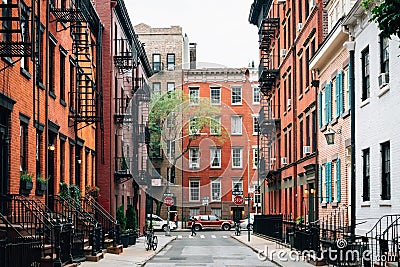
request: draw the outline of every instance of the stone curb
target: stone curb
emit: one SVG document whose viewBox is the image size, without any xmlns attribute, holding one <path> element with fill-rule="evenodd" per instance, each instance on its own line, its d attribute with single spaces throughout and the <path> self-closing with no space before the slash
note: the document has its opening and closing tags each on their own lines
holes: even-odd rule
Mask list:
<svg viewBox="0 0 400 267">
<path fill-rule="evenodd" d="M 231 235 L 231 239 L 232 238 L 245 245 L 253 250 L 254 252 L 259 253 L 259 250 L 256 248 L 251 246 L 251 244 L 249 244 L 246 242 L 239 239 L 234 235 Z M 280 267 L 284 267 L 284 266 L 272 259 L 266 259 L 269 261 L 275 264 Z"/>
<path fill-rule="evenodd" d="M 164 244 L 161 248 L 148 258 L 144 260 L 141 262 L 136 263 L 136 266 L 139 267 L 139 266 L 142 267 L 147 263 L 147 261 L 151 260 L 153 258 L 158 254 L 168 245 L 178 237 L 174 236 L 169 240 L 169 241 Z"/>
</svg>

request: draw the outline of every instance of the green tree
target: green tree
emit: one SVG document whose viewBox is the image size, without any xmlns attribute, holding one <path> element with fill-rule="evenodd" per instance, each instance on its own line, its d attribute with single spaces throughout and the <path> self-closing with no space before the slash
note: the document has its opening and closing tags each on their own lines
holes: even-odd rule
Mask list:
<svg viewBox="0 0 400 267">
<path fill-rule="evenodd" d="M 366 10 L 371 12 L 371 17 L 370 21 L 374 21 L 378 24 L 378 28 L 382 31 L 382 35 L 385 37 L 390 37 L 391 35 L 395 35 L 400 38 L 400 14 L 399 10 L 400 4 L 400 0 L 384 0 L 379 2 L 374 0 L 363 0 L 362 5 Z"/>
<path fill-rule="evenodd" d="M 135 230 L 137 227 L 137 218 L 135 210 L 132 204 L 127 206 L 126 215 L 126 229 L 130 229 Z"/>
<path fill-rule="evenodd" d="M 121 230 L 125 230 L 126 224 L 126 218 L 124 212 L 124 206 L 122 205 L 120 206 L 119 206 L 116 212 L 116 218 L 118 223 L 120 224 Z"/>
</svg>

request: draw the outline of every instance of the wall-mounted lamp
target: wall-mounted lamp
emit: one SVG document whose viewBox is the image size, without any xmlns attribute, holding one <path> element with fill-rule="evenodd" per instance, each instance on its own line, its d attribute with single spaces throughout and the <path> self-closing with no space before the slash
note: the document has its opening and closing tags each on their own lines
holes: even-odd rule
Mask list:
<svg viewBox="0 0 400 267">
<path fill-rule="evenodd" d="M 77 163 L 80 164 L 82 163 L 82 160 L 81 159 L 77 157 Z"/>
<path fill-rule="evenodd" d="M 53 151 L 55 150 L 55 145 L 53 144 L 49 144 L 48 146 L 48 150 Z"/>
<path fill-rule="evenodd" d="M 315 189 L 313 188 L 309 189 L 311 190 L 306 189 L 304 190 L 304 194 L 307 195 L 310 193 L 310 194 L 314 194 L 315 193 Z"/>
<path fill-rule="evenodd" d="M 319 77 L 318 79 L 319 74 L 319 70 L 317 69 L 313 69 L 312 72 L 312 77 L 311 86 L 314 87 L 319 87 Z"/>
<path fill-rule="evenodd" d="M 335 133 L 340 134 L 341 134 L 341 128 L 336 131 L 335 131 L 332 129 L 328 129 L 328 131 L 324 134 L 328 145 L 334 144 Z"/>
</svg>

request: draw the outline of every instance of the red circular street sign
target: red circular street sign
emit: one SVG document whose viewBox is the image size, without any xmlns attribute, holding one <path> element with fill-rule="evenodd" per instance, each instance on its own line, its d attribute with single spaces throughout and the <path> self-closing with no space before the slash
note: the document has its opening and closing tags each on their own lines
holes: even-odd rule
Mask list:
<svg viewBox="0 0 400 267">
<path fill-rule="evenodd" d="M 244 201 L 243 196 L 239 195 L 238 195 L 234 197 L 234 202 L 236 205 L 240 205 L 243 204 Z"/>
<path fill-rule="evenodd" d="M 165 197 L 164 200 L 164 204 L 168 207 L 173 206 L 174 204 L 174 199 L 171 197 Z"/>
</svg>

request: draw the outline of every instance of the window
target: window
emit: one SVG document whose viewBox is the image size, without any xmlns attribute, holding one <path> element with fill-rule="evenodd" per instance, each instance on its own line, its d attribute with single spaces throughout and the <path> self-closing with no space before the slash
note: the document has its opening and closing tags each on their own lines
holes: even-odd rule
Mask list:
<svg viewBox="0 0 400 267">
<path fill-rule="evenodd" d="M 253 114 L 253 135 L 257 135 L 258 134 L 260 129 L 259 128 L 259 124 L 258 117 L 259 119 L 259 114 Z"/>
<path fill-rule="evenodd" d="M 242 148 L 232 148 L 232 168 L 242 168 Z"/>
<path fill-rule="evenodd" d="M 300 158 L 303 158 L 304 154 L 303 153 L 303 138 L 304 140 L 303 132 L 304 134 L 303 125 L 303 121 L 300 121 L 299 126 L 299 146 Z"/>
<path fill-rule="evenodd" d="M 365 149 L 362 151 L 363 163 L 363 196 L 362 194 L 363 201 L 370 201 L 370 149 L 368 148 L 369 149 Z"/>
<path fill-rule="evenodd" d="M 221 181 L 218 179 L 216 179 L 211 182 L 211 201 L 220 201 L 221 199 Z"/>
<path fill-rule="evenodd" d="M 29 42 L 29 29 L 30 25 L 29 24 L 30 12 L 28 6 L 21 1 L 20 4 L 21 8 L 20 13 L 21 11 L 21 20 L 20 24 L 21 30 L 21 37 L 23 42 Z M 21 60 L 21 68 L 26 70 L 29 71 L 29 61 L 30 57 L 23 57 Z M 6 8 L 3 9 L 6 10 Z M 3 24 L 4 26 L 4 21 Z"/>
<path fill-rule="evenodd" d="M 200 212 L 199 208 L 190 208 L 189 211 L 190 216 L 193 216 L 201 214 L 200 213 Z"/>
<path fill-rule="evenodd" d="M 74 184 L 73 179 L 74 159 L 73 155 L 74 150 L 74 146 L 70 144 L 69 149 L 69 184 Z"/>
<path fill-rule="evenodd" d="M 3 22 L 2 20 L 2 28 L 4 32 L 2 35 L 3 35 L 3 37 L 2 41 L 7 42 L 11 41 L 11 39 L 12 37 L 10 32 L 7 31 L 11 30 L 12 24 L 11 26 L 11 21 L 4 20 Z M 2 17 L 9 17 L 13 14 L 10 14 L 11 12 L 10 8 L 6 7 L 4 8 L 2 8 Z M 2 0 L 2 4 L 9 4 L 7 3 L 11 0 Z"/>
<path fill-rule="evenodd" d="M 152 60 L 153 70 L 154 72 L 158 72 L 162 70 L 161 65 L 161 55 L 159 54 L 153 54 L 152 56 Z"/>
<path fill-rule="evenodd" d="M 194 147 L 189 149 L 189 167 L 192 169 L 196 169 L 200 167 L 200 161 L 199 156 L 200 156 L 199 152 L 199 148 L 198 147 Z"/>
<path fill-rule="evenodd" d="M 252 205 L 256 206 L 256 205 L 261 203 L 261 201 L 260 194 L 254 194 L 254 204 Z"/>
<path fill-rule="evenodd" d="M 243 180 L 238 178 L 232 178 L 232 191 L 242 191 L 243 193 Z M 232 197 L 232 202 L 235 196 L 233 194 Z"/>
<path fill-rule="evenodd" d="M 191 180 L 190 183 L 190 201 L 199 201 L 200 199 L 200 181 L 196 180 Z"/>
<path fill-rule="evenodd" d="M 210 167 L 213 168 L 221 168 L 221 148 L 220 148 L 215 147 L 210 149 L 210 163 L 211 161 Z"/>
<path fill-rule="evenodd" d="M 198 105 L 199 103 L 199 88 L 189 88 L 189 103 L 192 105 Z"/>
<path fill-rule="evenodd" d="M 213 135 L 217 135 L 221 134 L 221 116 L 217 116 L 215 117 L 210 119 L 210 134 Z"/>
<path fill-rule="evenodd" d="M 210 101 L 212 105 L 219 105 L 221 102 L 221 92 L 220 88 L 210 88 Z"/>
<path fill-rule="evenodd" d="M 175 184 L 176 178 L 175 180 L 176 176 L 175 166 L 172 166 L 172 168 L 167 168 L 167 173 L 168 181 L 173 184 Z"/>
<path fill-rule="evenodd" d="M 171 92 L 175 90 L 175 82 L 167 82 L 167 92 Z"/>
<path fill-rule="evenodd" d="M 42 142 L 42 133 L 38 131 L 37 130 L 36 137 L 36 158 L 35 156 L 36 162 L 36 175 L 42 174 L 41 173 L 41 162 L 42 152 L 41 154 L 42 148 L 41 146 Z"/>
<path fill-rule="evenodd" d="M 167 147 L 167 155 L 168 159 L 174 159 L 175 157 L 175 142 L 169 141 L 166 143 Z M 172 150 L 171 148 L 172 146 Z"/>
<path fill-rule="evenodd" d="M 380 65 L 381 73 L 386 73 L 388 76 L 389 72 L 389 38 L 386 38 L 381 35 L 380 38 Z"/>
<path fill-rule="evenodd" d="M 362 99 L 363 101 L 370 97 L 370 84 L 369 65 L 369 48 L 367 47 L 362 53 Z"/>
<path fill-rule="evenodd" d="M 258 87 L 253 87 L 253 104 L 259 104 L 260 102 L 260 88 Z"/>
<path fill-rule="evenodd" d="M 231 101 L 233 105 L 241 105 L 242 103 L 242 88 L 240 87 L 235 87 L 237 88 L 232 88 L 231 95 Z"/>
<path fill-rule="evenodd" d="M 49 77 L 49 92 L 54 95 L 55 87 L 55 51 L 56 45 L 51 41 L 50 40 L 49 49 L 49 70 L 50 68 Z M 61 68 L 60 69 L 61 71 Z"/>
<path fill-rule="evenodd" d="M 303 82 L 303 57 L 300 57 L 299 62 L 299 94 L 300 96 L 303 92 L 303 85 L 304 87 Z M 300 2 L 301 4 L 301 1 Z"/>
<path fill-rule="evenodd" d="M 192 118 L 189 123 L 189 134 L 192 135 L 196 135 L 200 134 L 200 119 L 196 118 Z"/>
<path fill-rule="evenodd" d="M 44 28 L 41 24 L 39 20 L 37 20 L 38 28 L 41 29 L 37 31 L 37 33 L 36 37 L 38 41 L 36 44 L 36 51 L 35 51 L 38 58 L 37 59 L 37 66 L 38 64 L 37 71 L 37 76 L 38 80 L 37 80 L 39 84 L 43 84 L 44 64 L 43 65 L 44 61 L 44 43 L 43 45 L 44 39 Z"/>
<path fill-rule="evenodd" d="M 211 208 L 211 214 L 214 214 L 220 218 L 221 218 L 221 211 L 222 213 L 221 208 Z"/>
<path fill-rule="evenodd" d="M 382 176 L 382 192 L 381 196 L 382 200 L 390 200 L 391 198 L 391 194 L 390 173 L 390 144 L 391 143 L 388 142 L 381 144 L 381 149 L 382 169 L 381 168 Z"/>
<path fill-rule="evenodd" d="M 242 116 L 234 115 L 231 118 L 231 134 L 234 135 L 241 135 L 242 133 Z"/>
<path fill-rule="evenodd" d="M 20 127 L 20 171 L 23 172 L 27 171 L 27 166 L 28 162 L 27 158 L 28 150 L 28 125 L 24 123 L 21 122 Z"/>
<path fill-rule="evenodd" d="M 346 67 L 343 71 L 342 81 L 343 83 L 344 101 L 343 106 L 344 104 L 344 110 L 349 110 L 350 108 L 350 93 L 349 89 L 348 74 L 348 67 Z"/>
<path fill-rule="evenodd" d="M 167 54 L 167 69 L 168 71 L 172 71 L 175 70 L 175 54 Z"/>
<path fill-rule="evenodd" d="M 253 169 L 256 169 L 258 165 L 259 157 L 259 152 L 257 148 L 257 146 L 253 146 Z"/>
<path fill-rule="evenodd" d="M 74 108 L 74 97 L 73 92 L 75 92 L 75 66 L 73 62 L 71 60 L 70 62 L 70 86 L 69 103 L 70 108 L 73 112 Z"/>
<path fill-rule="evenodd" d="M 64 140 L 60 140 L 60 180 L 61 182 L 65 182 L 65 142 Z"/>
<path fill-rule="evenodd" d="M 159 82 L 153 82 L 152 85 L 153 93 L 158 94 L 162 93 L 161 92 L 161 83 Z"/>
<path fill-rule="evenodd" d="M 60 52 L 60 100 L 65 101 L 65 84 L 66 66 L 66 55 L 62 52 Z"/>
</svg>

